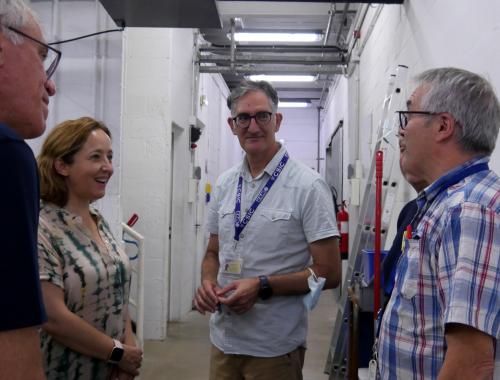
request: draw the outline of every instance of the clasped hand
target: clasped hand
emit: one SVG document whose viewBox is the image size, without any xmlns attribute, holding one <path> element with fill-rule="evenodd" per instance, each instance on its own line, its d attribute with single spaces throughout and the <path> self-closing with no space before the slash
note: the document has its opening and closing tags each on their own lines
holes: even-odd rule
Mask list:
<svg viewBox="0 0 500 380">
<path fill-rule="evenodd" d="M 123 344 L 124 352 L 123 357 L 117 365 L 120 369 L 133 377 L 139 375 L 139 368 L 141 368 L 143 351 L 137 347 Z"/>
<path fill-rule="evenodd" d="M 202 284 L 197 291 L 194 302 L 196 308 L 202 315 L 207 311 L 212 313 L 217 310 L 219 303 L 224 305 L 237 314 L 243 314 L 252 308 L 258 298 L 259 286 L 259 280 L 256 278 L 247 278 L 234 281 L 222 288 L 221 288 L 214 282 L 206 280 L 202 282 Z"/>
</svg>

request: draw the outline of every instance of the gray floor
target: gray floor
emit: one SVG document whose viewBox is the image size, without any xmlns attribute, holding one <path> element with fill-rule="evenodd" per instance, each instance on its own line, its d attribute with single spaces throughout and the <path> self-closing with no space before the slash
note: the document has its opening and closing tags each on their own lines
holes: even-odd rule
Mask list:
<svg viewBox="0 0 500 380">
<path fill-rule="evenodd" d="M 208 336 L 208 316 L 202 316 L 196 312 L 192 312 L 181 322 L 169 324 L 168 336 L 164 342 L 146 341 L 143 365 L 140 380 L 206 380 L 208 376 L 210 342 Z M 304 380 L 327 380 L 328 376 L 323 373 L 332 332 L 336 306 L 332 291 L 328 290 L 323 292 L 317 307 L 310 313 L 308 342 L 304 370 Z"/>
</svg>

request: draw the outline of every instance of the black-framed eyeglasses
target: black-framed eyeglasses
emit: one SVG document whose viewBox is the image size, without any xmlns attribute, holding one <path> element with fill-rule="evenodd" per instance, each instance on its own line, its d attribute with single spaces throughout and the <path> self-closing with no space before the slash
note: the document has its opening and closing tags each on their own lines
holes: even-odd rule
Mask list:
<svg viewBox="0 0 500 380">
<path fill-rule="evenodd" d="M 409 115 L 416 115 L 433 116 L 439 114 L 439 113 L 424 111 L 397 111 L 395 112 L 399 114 L 399 126 L 401 130 L 405 130 L 409 121 Z"/>
<path fill-rule="evenodd" d="M 248 128 L 253 118 L 261 126 L 267 125 L 270 121 L 273 113 L 266 111 L 258 111 L 255 115 L 251 115 L 246 113 L 242 113 L 233 118 L 232 119 L 239 128 Z"/>
<path fill-rule="evenodd" d="M 47 81 L 51 78 L 55 71 L 60 61 L 62 54 L 62 52 L 52 47 L 47 44 L 40 41 L 13 27 L 8 27 L 8 29 L 36 43 L 42 46 L 46 49 L 46 55 L 43 59 L 44 68 L 46 73 Z"/>
</svg>

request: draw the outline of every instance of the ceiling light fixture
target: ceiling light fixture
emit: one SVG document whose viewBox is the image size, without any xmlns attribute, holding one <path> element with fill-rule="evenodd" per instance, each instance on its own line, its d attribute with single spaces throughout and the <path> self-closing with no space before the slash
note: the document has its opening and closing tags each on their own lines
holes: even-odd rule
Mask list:
<svg viewBox="0 0 500 380">
<path fill-rule="evenodd" d="M 252 32 L 236 32 L 234 36 L 236 41 L 241 42 L 314 42 L 321 41 L 324 35 L 317 33 L 274 33 Z"/>
<path fill-rule="evenodd" d="M 316 80 L 318 76 L 312 75 L 273 75 L 259 74 L 257 75 L 249 75 L 249 79 L 253 81 L 258 81 L 281 82 L 312 82 Z"/>
<path fill-rule="evenodd" d="M 309 102 L 301 101 L 280 101 L 278 105 L 278 108 L 306 108 L 310 106 L 310 104 Z"/>
</svg>

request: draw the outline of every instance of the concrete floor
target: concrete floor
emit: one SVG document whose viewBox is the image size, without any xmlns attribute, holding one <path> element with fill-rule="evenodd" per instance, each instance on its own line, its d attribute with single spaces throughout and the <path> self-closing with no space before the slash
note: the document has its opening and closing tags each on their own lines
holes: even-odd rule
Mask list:
<svg viewBox="0 0 500 380">
<path fill-rule="evenodd" d="M 140 379 L 145 380 L 207 380 L 208 376 L 210 345 L 208 327 L 208 316 L 203 316 L 196 312 L 190 312 L 183 322 L 169 323 L 167 340 L 161 342 L 155 341 L 149 341 L 145 343 L 145 351 Z M 310 314 L 309 323 L 308 346 L 303 373 L 305 380 L 327 380 L 328 376 L 323 373 L 333 328 L 333 322 L 336 311 L 336 305 L 334 298 L 333 291 L 327 290 L 322 293 L 318 305 Z"/>
</svg>

